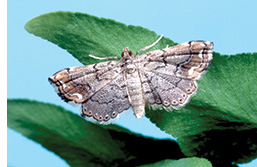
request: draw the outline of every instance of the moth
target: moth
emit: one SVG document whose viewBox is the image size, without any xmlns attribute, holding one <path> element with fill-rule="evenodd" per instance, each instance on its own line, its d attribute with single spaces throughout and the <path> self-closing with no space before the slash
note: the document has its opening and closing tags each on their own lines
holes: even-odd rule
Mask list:
<svg viewBox="0 0 257 167">
<path fill-rule="evenodd" d="M 99 122 L 106 121 L 116 117 L 120 113 L 132 107 L 133 112 L 137 119 L 145 115 L 145 106 L 147 105 L 154 109 L 165 109 L 169 111 L 175 109 L 179 109 L 187 104 L 191 96 L 195 94 L 198 88 L 196 82 L 208 68 L 212 60 L 212 55 L 213 43 L 206 41 L 191 41 L 171 47 L 167 47 L 163 49 L 152 51 L 139 55 L 139 53 L 148 49 L 156 44 L 162 37 L 161 35 L 160 38 L 152 44 L 139 50 L 134 56 L 126 46 L 121 54 L 121 58 L 117 57 L 110 57 L 102 58 L 91 55 L 88 55 L 96 59 L 105 60 L 113 60 L 111 61 L 106 61 L 95 64 L 78 67 L 67 68 L 56 73 L 49 78 L 49 82 L 55 87 L 60 97 L 66 102 L 72 102 L 76 104 L 81 104 L 81 116 L 86 117 L 92 117 Z"/>
</svg>

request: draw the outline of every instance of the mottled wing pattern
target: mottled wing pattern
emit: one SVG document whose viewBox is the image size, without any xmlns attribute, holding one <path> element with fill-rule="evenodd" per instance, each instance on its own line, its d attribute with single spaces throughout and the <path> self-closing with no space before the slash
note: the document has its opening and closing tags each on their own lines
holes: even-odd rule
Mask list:
<svg viewBox="0 0 257 167">
<path fill-rule="evenodd" d="M 119 113 L 127 109 L 131 106 L 134 112 L 137 117 L 142 117 L 144 113 L 144 100 L 154 108 L 162 106 L 167 110 L 178 109 L 186 104 L 191 96 L 197 91 L 197 85 L 195 80 L 199 79 L 203 73 L 207 70 L 212 59 L 212 55 L 213 43 L 201 41 L 192 41 L 187 43 L 182 44 L 172 47 L 154 51 L 148 52 L 142 55 L 134 57 L 127 47 L 124 50 L 122 60 L 118 61 L 109 61 L 86 66 L 69 68 L 59 71 L 49 78 L 50 83 L 55 87 L 60 97 L 67 102 L 82 103 L 82 111 L 81 115 L 85 117 L 92 117 L 98 121 L 107 121 L 111 118 L 115 118 Z"/>
<path fill-rule="evenodd" d="M 123 75 L 119 75 L 107 85 L 101 89 L 92 96 L 82 104 L 82 116 L 84 116 L 91 117 L 91 116 L 98 121 L 107 121 L 111 118 L 112 118 L 116 117 L 119 113 L 129 108 L 130 107 L 130 103 L 129 103 L 127 91 L 125 82 L 124 81 Z"/>
<path fill-rule="evenodd" d="M 50 83 L 55 87 L 60 97 L 67 102 L 82 103 L 82 110 L 81 115 L 89 117 L 93 116 L 93 118 L 100 122 L 103 121 L 107 121 L 111 118 L 115 118 L 119 113 L 129 108 L 130 106 L 128 99 L 127 91 L 123 76 L 121 67 L 120 62 L 116 61 L 109 61 L 96 64 L 79 67 L 68 68 L 60 71 L 56 73 L 51 77 L 49 79 Z"/>
<path fill-rule="evenodd" d="M 57 91 L 59 96 L 66 102 L 81 103 L 88 99 L 103 87 L 105 86 L 114 79 L 121 73 L 121 68 L 118 61 L 109 61 L 107 62 L 103 62 L 96 64 L 79 67 L 74 67 L 65 69 L 60 71 L 56 73 L 51 77 L 49 78 L 49 82 L 55 87 Z"/>
<path fill-rule="evenodd" d="M 191 79 L 182 78 L 174 76 L 151 71 L 141 71 L 145 96 L 146 99 L 148 104 L 150 104 L 153 109 L 160 109 L 161 105 L 161 103 L 164 107 L 164 109 L 171 110 L 172 110 L 172 108 L 178 109 L 183 106 L 188 102 L 189 98 L 193 93 L 197 91 L 197 86 L 195 81 Z"/>
<path fill-rule="evenodd" d="M 196 93 L 197 89 L 197 85 L 195 80 L 199 79 L 203 73 L 207 70 L 212 59 L 213 42 L 195 41 L 190 42 L 184 43 L 173 47 L 167 48 L 146 53 L 138 57 L 138 65 L 140 70 L 145 97 L 148 103 L 153 107 L 161 107 L 157 104 L 162 104 L 164 108 L 169 110 L 174 108 L 178 109 L 183 106 L 188 102 L 189 97 Z"/>
</svg>

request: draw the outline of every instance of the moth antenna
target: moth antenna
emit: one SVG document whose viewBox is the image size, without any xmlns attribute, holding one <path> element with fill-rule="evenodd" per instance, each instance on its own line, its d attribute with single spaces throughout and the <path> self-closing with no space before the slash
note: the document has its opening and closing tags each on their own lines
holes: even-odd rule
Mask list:
<svg viewBox="0 0 257 167">
<path fill-rule="evenodd" d="M 109 60 L 118 59 L 119 61 L 120 58 L 116 56 L 110 57 L 99 57 L 89 54 L 89 57 L 99 60 Z"/>
<path fill-rule="evenodd" d="M 137 56 L 139 53 L 144 51 L 154 46 L 162 39 L 163 35 L 161 35 L 154 43 L 141 49 L 138 51 L 137 52 L 135 56 Z"/>
</svg>

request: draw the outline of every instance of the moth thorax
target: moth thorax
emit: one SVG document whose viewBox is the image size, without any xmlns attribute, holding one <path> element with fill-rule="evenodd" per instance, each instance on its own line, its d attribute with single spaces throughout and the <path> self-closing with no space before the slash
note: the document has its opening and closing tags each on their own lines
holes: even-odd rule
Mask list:
<svg viewBox="0 0 257 167">
<path fill-rule="evenodd" d="M 126 60 L 125 67 L 126 67 L 126 71 L 129 73 L 133 73 L 134 72 L 136 68 L 132 60 Z"/>
</svg>

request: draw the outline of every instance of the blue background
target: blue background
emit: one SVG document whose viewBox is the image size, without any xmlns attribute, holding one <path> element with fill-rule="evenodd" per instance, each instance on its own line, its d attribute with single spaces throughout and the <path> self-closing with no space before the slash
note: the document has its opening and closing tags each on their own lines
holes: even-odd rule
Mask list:
<svg viewBox="0 0 257 167">
<path fill-rule="evenodd" d="M 251 0 L 238 1 L 232 0 L 218 0 L 214 1 L 204 0 L 165 0 L 154 1 L 148 0 L 125 0 L 121 1 L 115 0 L 96 0 L 92 1 L 84 0 L 75 0 L 71 1 L 57 0 L 46 0 L 42 1 L 28 0 L 17 1 L 12 0 L 8 0 L 8 79 L 8 98 L 27 98 L 60 105 L 79 114 L 79 107 L 75 108 L 61 101 L 47 81 L 47 78 L 57 71 L 67 67 L 78 66 L 82 66 L 79 62 L 64 50 L 53 44 L 28 33 L 24 28 L 26 22 L 34 17 L 45 13 L 57 11 L 64 11 L 81 12 L 90 14 L 101 17 L 110 18 L 126 24 L 138 25 L 154 31 L 158 34 L 162 34 L 178 43 L 199 39 L 213 41 L 215 45 L 214 50 L 222 54 L 233 54 L 245 52 L 256 52 L 257 40 L 257 14 L 256 9 L 257 5 L 257 1 Z M 68 164 L 53 153 L 45 149 L 40 145 L 26 138 L 12 130 L 8 128 L 8 166 L 24 167 L 35 166 L 49 167 L 68 166 Z M 160 130 L 146 118 L 136 119 L 130 112 L 122 115 L 115 123 L 125 127 L 137 133 L 158 138 L 173 138 Z M 257 166 L 257 160 L 250 163 L 241 165 L 243 167 Z"/>
</svg>

